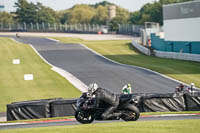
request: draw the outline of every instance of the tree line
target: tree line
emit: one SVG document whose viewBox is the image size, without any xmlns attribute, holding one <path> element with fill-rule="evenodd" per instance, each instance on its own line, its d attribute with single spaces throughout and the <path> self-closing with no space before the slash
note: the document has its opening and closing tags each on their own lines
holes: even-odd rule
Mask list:
<svg viewBox="0 0 200 133">
<path fill-rule="evenodd" d="M 132 24 L 143 25 L 145 21 L 152 22 L 157 22 L 161 24 L 162 25 L 163 24 L 162 9 L 162 5 L 167 4 L 182 2 L 189 1 L 193 1 L 191 0 L 161 0 L 150 3 L 145 4 L 139 11 L 131 12 L 125 9 L 115 5 L 116 7 L 116 17 L 114 18 L 109 22 L 108 21 L 108 7 L 115 4 L 113 4 L 106 1 L 101 2 L 94 5 L 78 4 L 69 9 L 58 11 L 54 11 L 52 8 L 44 6 L 40 3 L 35 3 L 29 2 L 26 0 L 19 0 L 15 3 L 16 11 L 10 13 L 6 12 L 0 12 L 0 23 L 8 24 L 9 23 L 57 23 L 66 24 L 64 23 L 71 24 L 94 24 L 105 25 L 109 24 L 111 26 L 112 30 L 117 30 L 117 25 L 120 24 Z"/>
</svg>

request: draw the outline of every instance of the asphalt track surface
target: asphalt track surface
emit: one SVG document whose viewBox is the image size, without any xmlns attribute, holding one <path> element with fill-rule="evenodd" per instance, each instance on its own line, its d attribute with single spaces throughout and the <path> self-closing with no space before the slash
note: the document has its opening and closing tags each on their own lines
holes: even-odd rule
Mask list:
<svg viewBox="0 0 200 133">
<path fill-rule="evenodd" d="M 173 92 L 175 87 L 180 84 L 179 83 L 161 76 L 155 73 L 140 68 L 117 64 L 110 61 L 94 53 L 83 46 L 79 44 L 64 44 L 50 40 L 45 38 L 33 37 L 22 37 L 18 38 L 15 38 L 15 40 L 28 44 L 32 44 L 35 49 L 50 63 L 55 66 L 59 67 L 69 72 L 75 76 L 80 80 L 87 85 L 94 82 L 100 85 L 100 87 L 108 89 L 115 93 L 120 93 L 123 86 L 128 83 L 132 83 L 132 91 L 135 93 L 166 93 Z"/>
<path fill-rule="evenodd" d="M 76 125 L 80 125 L 80 123 L 75 120 L 57 120 L 59 121 L 49 122 L 39 122 L 35 121 L 37 122 L 25 123 L 19 123 L 7 125 L 1 125 L 0 123 L 0 130 L 14 129 L 21 128 L 36 128 L 41 127 L 58 126 L 63 126 Z M 150 117 L 139 117 L 141 118 L 137 121 L 148 121 L 165 120 L 179 120 L 196 119 L 200 119 L 200 115 L 187 115 L 183 116 L 166 116 Z M 120 122 L 124 122 L 121 120 L 116 120 L 112 121 L 95 121 L 91 124 L 99 123 L 103 123 Z"/>
</svg>

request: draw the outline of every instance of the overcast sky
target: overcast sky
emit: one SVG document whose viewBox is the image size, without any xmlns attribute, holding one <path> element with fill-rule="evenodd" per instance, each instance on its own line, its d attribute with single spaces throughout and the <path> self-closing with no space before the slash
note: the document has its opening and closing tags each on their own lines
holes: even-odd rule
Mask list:
<svg viewBox="0 0 200 133">
<path fill-rule="evenodd" d="M 104 1 L 102 0 L 26 0 L 30 2 L 30 1 L 35 2 L 39 2 L 46 6 L 53 8 L 55 10 L 62 10 L 70 8 L 74 5 L 77 4 L 93 4 Z M 130 11 L 134 11 L 138 10 L 145 4 L 149 2 L 153 2 L 157 0 L 106 0 L 113 3 L 119 6 L 129 10 Z M 16 9 L 13 7 L 14 3 L 18 0 L 0 0 L 0 4 L 3 4 L 5 6 L 5 10 L 8 11 L 13 11 Z"/>
</svg>

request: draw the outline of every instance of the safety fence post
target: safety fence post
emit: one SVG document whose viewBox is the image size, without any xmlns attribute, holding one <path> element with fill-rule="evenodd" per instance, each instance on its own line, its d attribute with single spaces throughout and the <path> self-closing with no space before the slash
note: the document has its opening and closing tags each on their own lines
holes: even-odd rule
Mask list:
<svg viewBox="0 0 200 133">
<path fill-rule="evenodd" d="M 26 28 L 26 23 L 24 23 L 24 31 L 26 31 L 27 27 Z"/>
<path fill-rule="evenodd" d="M 43 31 L 45 31 L 45 26 L 44 22 L 42 23 Z"/>
<path fill-rule="evenodd" d="M 39 31 L 39 24 L 37 22 L 36 25 L 37 31 Z"/>
<path fill-rule="evenodd" d="M 65 31 L 67 31 L 67 23 L 65 23 Z"/>
<path fill-rule="evenodd" d="M 12 30 L 12 26 L 10 22 L 9 24 L 9 31 L 11 31 Z"/>
</svg>

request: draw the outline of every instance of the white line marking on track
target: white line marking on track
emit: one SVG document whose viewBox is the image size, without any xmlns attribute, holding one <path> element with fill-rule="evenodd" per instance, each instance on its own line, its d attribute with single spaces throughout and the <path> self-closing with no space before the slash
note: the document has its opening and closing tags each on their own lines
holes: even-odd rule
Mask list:
<svg viewBox="0 0 200 133">
<path fill-rule="evenodd" d="M 56 72 L 69 81 L 77 88 L 82 92 L 87 92 L 87 85 L 86 85 L 76 77 L 72 74 L 64 70 L 49 63 L 46 59 L 42 57 L 38 51 L 30 44 L 29 44 L 31 47 L 42 60 L 46 63 L 52 67 L 51 69 Z"/>
<path fill-rule="evenodd" d="M 58 43 L 59 42 L 61 41 L 51 38 L 47 38 L 47 39 Z"/>
<path fill-rule="evenodd" d="M 20 42 L 14 39 L 15 38 L 10 38 L 11 40 L 17 43 L 21 43 Z"/>
<path fill-rule="evenodd" d="M 94 53 L 100 56 L 105 59 L 110 61 L 119 65 L 126 66 L 134 68 L 138 68 L 144 70 L 149 71 L 156 74 L 168 79 L 169 79 L 176 82 L 181 83 L 187 86 L 189 86 L 189 85 L 185 83 L 180 81 L 167 76 L 152 70 L 145 68 L 137 66 L 125 64 L 120 63 L 110 59 L 98 53 L 92 49 L 83 44 L 79 44 L 81 45 Z"/>
<path fill-rule="evenodd" d="M 150 115 L 144 116 L 146 115 L 142 116 L 140 117 L 171 117 L 184 116 L 196 116 L 200 114 L 162 114 L 160 115 Z"/>
<path fill-rule="evenodd" d="M 19 125 L 28 124 L 26 123 L 22 122 L 24 123 L 0 123 L 0 127 L 3 126 L 15 125 Z"/>
</svg>

